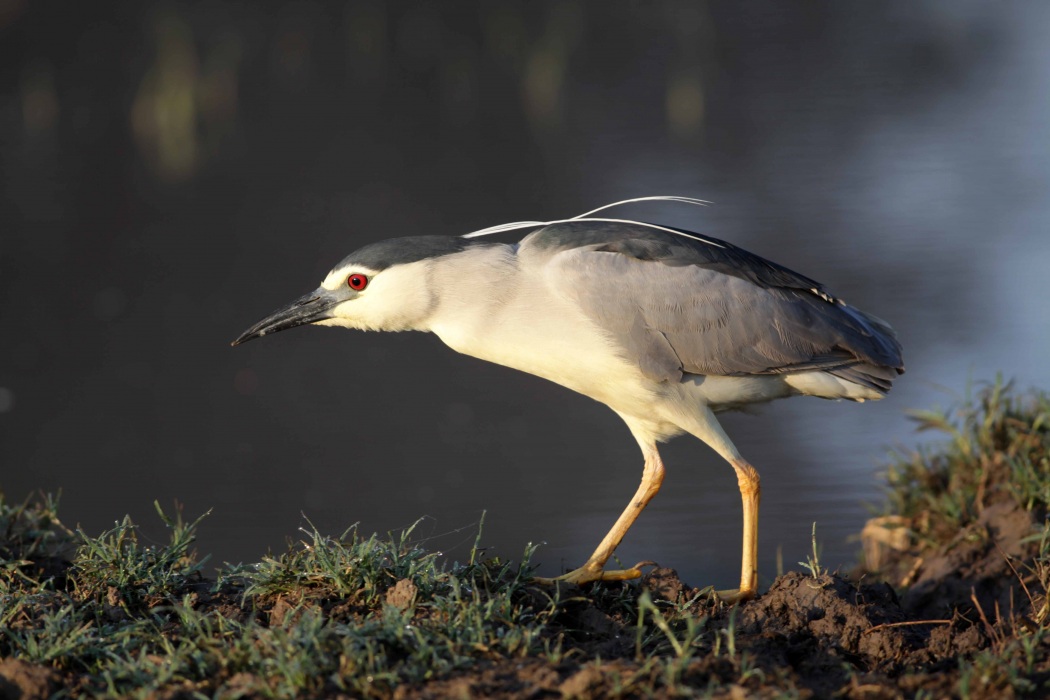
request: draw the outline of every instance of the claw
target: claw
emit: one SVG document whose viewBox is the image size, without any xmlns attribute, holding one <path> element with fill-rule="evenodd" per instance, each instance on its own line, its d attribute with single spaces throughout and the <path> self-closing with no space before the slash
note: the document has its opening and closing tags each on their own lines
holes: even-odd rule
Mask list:
<svg viewBox="0 0 1050 700">
<path fill-rule="evenodd" d="M 642 576 L 641 567 L 656 566 L 655 562 L 646 560 L 638 563 L 629 569 L 607 571 L 600 567 L 591 568 L 586 565 L 575 570 L 554 578 L 534 577 L 531 582 L 543 585 L 554 585 L 560 582 L 572 583 L 578 585 L 600 581 L 619 581 L 636 579 Z"/>
</svg>

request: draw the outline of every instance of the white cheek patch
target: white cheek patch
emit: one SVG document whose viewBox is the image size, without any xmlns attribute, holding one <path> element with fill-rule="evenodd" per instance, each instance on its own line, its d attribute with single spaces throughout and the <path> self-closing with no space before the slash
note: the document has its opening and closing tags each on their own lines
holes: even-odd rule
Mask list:
<svg viewBox="0 0 1050 700">
<path fill-rule="evenodd" d="M 363 266 L 350 265 L 331 271 L 322 283 L 321 287 L 329 291 L 336 291 L 347 287 L 347 280 L 350 275 L 354 273 L 363 274 L 371 280 L 378 272 Z"/>
<path fill-rule="evenodd" d="M 370 326 L 353 316 L 352 309 L 353 300 L 351 300 L 337 305 L 331 309 L 333 317 L 316 321 L 311 325 L 321 326 L 347 328 L 361 330 L 374 330 Z"/>
<path fill-rule="evenodd" d="M 332 307 L 329 311 L 330 314 L 338 318 L 345 318 L 353 316 L 353 305 L 358 301 L 354 299 L 349 299 L 351 300 L 344 301 Z"/>
</svg>

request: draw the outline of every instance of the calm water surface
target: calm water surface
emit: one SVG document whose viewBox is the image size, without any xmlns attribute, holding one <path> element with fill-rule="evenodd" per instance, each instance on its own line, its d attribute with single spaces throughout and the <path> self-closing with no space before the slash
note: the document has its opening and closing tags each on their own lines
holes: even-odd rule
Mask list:
<svg viewBox="0 0 1050 700">
<path fill-rule="evenodd" d="M 918 442 L 904 410 L 954 404 L 971 384 L 1004 373 L 1023 385 L 1050 387 L 1048 285 L 1050 266 L 1050 48 L 1046 41 L 1050 6 L 921 2 L 806 5 L 671 4 L 655 11 L 575 12 L 531 4 L 505 10 L 386 9 L 379 3 L 305 4 L 272 16 L 220 2 L 192 12 L 128 2 L 110 21 L 61 24 L 27 8 L 0 27 L 5 82 L 0 82 L 3 207 L 0 252 L 0 488 L 14 500 L 36 489 L 62 490 L 65 519 L 95 533 L 129 512 L 157 539 L 151 501 L 183 502 L 189 515 L 211 508 L 199 546 L 218 562 L 253 561 L 310 521 L 332 533 L 358 521 L 365 533 L 399 529 L 427 515 L 416 531 L 433 547 L 462 558 L 487 510 L 483 541 L 500 556 L 517 557 L 532 540 L 545 573 L 581 563 L 635 491 L 642 460 L 628 431 L 607 408 L 541 380 L 457 355 L 429 336 L 302 329 L 231 350 L 226 343 L 259 317 L 314 286 L 332 264 L 366 241 L 412 233 L 459 233 L 503 221 L 571 215 L 612 200 L 654 193 L 685 194 L 715 201 L 707 210 L 641 205 L 628 214 L 719 236 L 822 281 L 835 295 L 892 323 L 904 345 L 907 370 L 885 402 L 861 405 L 795 399 L 724 419 L 728 433 L 763 476 L 760 559 L 763 577 L 806 558 L 814 520 L 826 565 L 852 565 L 868 504 L 881 501 L 878 471 L 889 450 Z M 618 551 L 624 563 L 655 558 L 697 584 L 733 585 L 740 562 L 740 505 L 732 470 L 696 439 L 680 438 L 665 447 L 666 485 Z M 185 129 L 166 134 L 151 109 L 175 94 L 194 94 Z"/>
</svg>

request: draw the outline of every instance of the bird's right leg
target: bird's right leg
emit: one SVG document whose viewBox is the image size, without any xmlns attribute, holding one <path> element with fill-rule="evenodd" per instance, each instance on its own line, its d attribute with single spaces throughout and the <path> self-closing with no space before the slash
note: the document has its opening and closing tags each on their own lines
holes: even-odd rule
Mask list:
<svg viewBox="0 0 1050 700">
<path fill-rule="evenodd" d="M 682 427 L 708 445 L 733 466 L 736 473 L 743 506 L 743 534 L 740 588 L 718 591 L 716 595 L 724 601 L 734 603 L 753 599 L 757 594 L 757 567 L 758 517 L 760 497 L 760 480 L 757 470 L 741 456 L 709 409 L 701 406 L 678 416 Z"/>
<path fill-rule="evenodd" d="M 742 459 L 733 459 L 729 461 L 736 471 L 743 509 L 743 538 L 740 588 L 735 590 L 719 591 L 718 596 L 727 602 L 738 602 L 754 598 L 757 592 L 757 536 L 758 516 L 761 492 L 759 475 L 756 469 Z"/>
<path fill-rule="evenodd" d="M 655 442 L 647 445 L 643 444 L 645 463 L 641 482 L 633 498 L 616 522 L 584 565 L 573 571 L 554 578 L 537 577 L 533 579 L 536 583 L 547 584 L 563 581 L 580 584 L 596 581 L 607 581 L 626 580 L 638 578 L 642 575 L 641 566 L 652 565 L 652 562 L 641 562 L 628 569 L 606 571 L 604 567 L 626 533 L 644 508 L 659 490 L 666 470 L 655 446 Z"/>
</svg>

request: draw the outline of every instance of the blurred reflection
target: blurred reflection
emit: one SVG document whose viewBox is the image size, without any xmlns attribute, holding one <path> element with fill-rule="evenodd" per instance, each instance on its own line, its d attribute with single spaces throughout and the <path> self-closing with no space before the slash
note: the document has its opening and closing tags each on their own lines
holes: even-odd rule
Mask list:
<svg viewBox="0 0 1050 700">
<path fill-rule="evenodd" d="M 144 158 L 162 180 L 177 181 L 190 177 L 196 170 L 198 159 L 197 122 L 199 118 L 198 86 L 198 63 L 190 27 L 173 12 L 166 12 L 157 19 L 155 25 L 155 62 L 143 77 L 132 107 L 131 122 L 137 142 Z"/>
<path fill-rule="evenodd" d="M 425 513 L 437 546 L 453 556 L 484 508 L 489 511 L 483 540 L 503 556 L 518 556 L 527 541 L 540 541 L 544 571 L 583 560 L 638 482 L 636 447 L 607 409 L 540 380 L 457 356 L 430 336 L 302 332 L 233 351 L 226 345 L 246 323 L 314 285 L 335 262 L 366 241 L 397 235 L 463 232 L 503 221 L 571 215 L 613 200 L 653 193 L 694 195 L 717 202 L 705 211 L 645 208 L 622 212 L 720 236 L 824 282 L 833 293 L 888 320 L 901 333 L 908 370 L 886 402 L 860 407 L 801 400 L 726 420 L 732 439 L 764 475 L 762 568 L 771 575 L 779 547 L 789 565 L 806 556 L 813 519 L 828 563 L 852 563 L 857 545 L 847 541 L 868 515 L 859 502 L 879 500 L 875 468 L 886 446 L 915 442 L 902 409 L 943 404 L 1000 369 L 1024 383 L 1050 386 L 1050 307 L 1043 302 L 1050 255 L 1050 134 L 1045 127 L 1050 76 L 1044 38 L 1050 7 L 1043 4 L 683 2 L 643 4 L 299 2 L 275 10 L 244 3 L 115 2 L 104 19 L 88 4 L 0 2 L 0 475 L 0 488 L 17 500 L 33 489 L 62 490 L 65 516 L 95 532 L 128 512 L 151 530 L 153 500 L 184 502 L 190 514 L 214 507 L 199 544 L 218 561 L 254 559 L 294 534 L 304 511 L 321 528 L 336 532 L 358 520 L 366 532 L 408 525 Z M 678 441 L 667 446 L 668 483 L 621 548 L 625 561 L 653 558 L 677 567 L 691 583 L 733 583 L 740 511 L 733 474 L 703 448 Z"/>
</svg>

